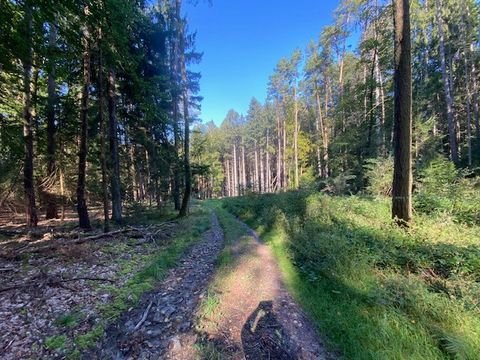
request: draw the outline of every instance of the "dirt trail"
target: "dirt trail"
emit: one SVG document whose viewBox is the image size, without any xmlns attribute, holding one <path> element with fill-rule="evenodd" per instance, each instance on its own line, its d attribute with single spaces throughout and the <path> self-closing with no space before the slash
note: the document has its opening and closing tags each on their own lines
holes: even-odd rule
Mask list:
<svg viewBox="0 0 480 360">
<path fill-rule="evenodd" d="M 270 248 L 259 241 L 258 236 L 243 223 L 249 235 L 243 237 L 233 246 L 234 262 L 229 273 L 221 278 L 216 285 L 219 293 L 219 303 L 215 313 L 208 317 L 204 324 L 205 330 L 204 338 L 208 339 L 209 346 L 215 348 L 214 352 L 218 352 L 231 359 L 250 359 L 254 360 L 267 359 L 334 359 L 333 354 L 328 353 L 310 322 L 286 290 L 282 283 L 280 271 Z"/>
<path fill-rule="evenodd" d="M 216 273 L 213 281 L 216 300 L 208 317 L 200 309 L 201 302 L 211 296 L 212 286 L 207 290 L 214 273 L 215 262 L 223 246 L 224 236 L 216 215 L 212 214 L 212 228 L 203 235 L 203 239 L 188 252 L 178 266 L 170 271 L 167 277 L 156 290 L 144 296 L 139 306 L 125 314 L 116 324 L 107 329 L 106 337 L 95 353 L 85 354 L 84 359 L 175 359 L 182 360 L 205 359 L 249 359 L 253 360 L 272 359 L 278 360 L 297 359 L 336 359 L 326 351 L 314 328 L 283 286 L 279 269 L 270 248 L 259 241 L 258 236 L 242 222 L 238 224 L 246 227 L 246 234 L 231 245 L 233 261 L 228 267 Z"/>
<path fill-rule="evenodd" d="M 212 214 L 210 230 L 203 234 L 203 240 L 195 245 L 190 250 L 182 259 L 179 265 L 170 271 L 166 278 L 156 290 L 143 296 L 141 303 L 138 307 L 124 314 L 118 322 L 107 329 L 105 339 L 99 346 L 95 354 L 90 353 L 85 355 L 84 358 L 111 359 L 145 359 L 184 358 L 169 354 L 182 348 L 187 349 L 185 336 L 180 340 L 181 334 L 192 334 L 191 330 L 194 326 L 195 312 L 202 297 L 215 268 L 215 261 L 223 245 L 223 233 L 216 216 Z M 195 337 L 187 337 L 192 344 L 196 341 Z"/>
</svg>

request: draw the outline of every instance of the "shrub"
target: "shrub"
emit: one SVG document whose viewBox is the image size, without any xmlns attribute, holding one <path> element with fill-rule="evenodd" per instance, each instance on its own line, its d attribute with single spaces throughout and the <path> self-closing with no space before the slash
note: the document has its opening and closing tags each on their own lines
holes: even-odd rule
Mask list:
<svg viewBox="0 0 480 360">
<path fill-rule="evenodd" d="M 393 157 L 389 157 L 385 158 L 371 159 L 367 160 L 364 167 L 366 171 L 365 177 L 366 177 L 368 183 L 366 189 L 369 194 L 376 196 L 391 196 L 393 177 Z"/>
</svg>

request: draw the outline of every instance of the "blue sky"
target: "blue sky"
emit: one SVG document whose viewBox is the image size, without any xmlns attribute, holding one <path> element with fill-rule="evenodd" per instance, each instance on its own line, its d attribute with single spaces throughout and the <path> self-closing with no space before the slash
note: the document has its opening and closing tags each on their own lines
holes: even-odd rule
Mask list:
<svg viewBox="0 0 480 360">
<path fill-rule="evenodd" d="M 197 31 L 197 50 L 204 53 L 202 63 L 194 68 L 202 73 L 201 92 L 203 98 L 201 119 L 205 122 L 213 120 L 218 124 L 222 122 L 228 110 L 232 108 L 242 113 L 246 113 L 251 98 L 255 97 L 261 101 L 265 99 L 268 79 L 278 61 L 283 57 L 289 56 L 296 48 L 305 49 L 311 40 L 317 40 L 322 28 L 332 23 L 333 13 L 339 2 L 338 0 L 268 0 L 213 0 L 210 6 L 206 0 L 199 0 L 198 5 L 194 6 L 186 2 L 185 12 L 188 18 L 190 30 Z"/>
</svg>

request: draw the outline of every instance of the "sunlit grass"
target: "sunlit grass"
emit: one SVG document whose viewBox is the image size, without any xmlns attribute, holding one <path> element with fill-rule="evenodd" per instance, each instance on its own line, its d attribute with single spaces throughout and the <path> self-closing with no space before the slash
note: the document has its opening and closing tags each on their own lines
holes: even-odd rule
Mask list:
<svg viewBox="0 0 480 360">
<path fill-rule="evenodd" d="M 479 228 L 457 224 L 442 217 L 430 218 L 418 214 L 408 233 L 391 223 L 389 201 L 353 197 L 329 197 L 304 193 L 289 193 L 274 196 L 270 195 L 243 199 L 230 199 L 225 201 L 226 208 L 247 221 L 261 233 L 263 239 L 271 245 L 277 258 L 288 288 L 311 316 L 332 347 L 338 349 L 349 359 L 477 359 L 480 352 L 480 317 L 478 280 L 480 276 Z"/>
</svg>

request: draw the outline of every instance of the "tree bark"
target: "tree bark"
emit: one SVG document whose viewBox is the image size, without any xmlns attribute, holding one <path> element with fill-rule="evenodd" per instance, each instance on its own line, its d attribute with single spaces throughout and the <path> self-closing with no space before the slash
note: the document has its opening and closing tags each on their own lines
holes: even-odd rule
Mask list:
<svg viewBox="0 0 480 360">
<path fill-rule="evenodd" d="M 401 225 L 408 225 L 412 217 L 412 161 L 411 157 L 412 133 L 412 82 L 411 59 L 410 18 L 410 11 L 409 0 L 395 0 L 394 8 L 395 14 L 394 19 L 395 27 L 395 62 L 394 85 L 394 111 L 395 115 L 394 124 L 394 172 L 392 192 L 392 217 Z"/>
<path fill-rule="evenodd" d="M 118 148 L 117 126 L 116 107 L 116 95 L 115 91 L 116 81 L 116 76 L 115 71 L 111 68 L 108 73 L 108 102 L 109 124 L 109 133 L 110 171 L 112 206 L 112 220 L 117 223 L 121 223 L 122 219 L 122 201 L 121 194 L 120 171 Z"/>
<path fill-rule="evenodd" d="M 266 188 L 266 192 L 271 192 L 271 187 L 272 183 L 271 178 L 271 173 L 270 156 L 269 149 L 268 151 L 269 145 L 269 129 L 267 129 L 266 142 L 266 165 L 265 163 L 266 169 L 266 182 L 265 186 Z"/>
<path fill-rule="evenodd" d="M 80 125 L 79 148 L 78 159 L 79 157 L 78 168 L 77 197 L 77 210 L 79 218 L 79 224 L 80 228 L 87 230 L 91 229 L 90 221 L 86 201 L 86 162 L 88 149 L 87 145 L 88 131 L 88 115 L 89 97 L 90 75 L 90 59 L 89 32 L 87 27 L 85 24 L 82 29 L 83 59 L 83 78 L 80 113 Z M 85 8 L 85 13 L 87 13 L 89 9 Z"/>
<path fill-rule="evenodd" d="M 316 93 L 316 99 L 318 115 L 317 128 L 319 127 L 322 144 L 323 161 L 319 160 L 320 172 L 324 178 L 328 178 L 328 160 L 329 148 L 328 150 L 329 145 L 328 136 L 325 124 L 322 113 L 322 108 L 320 100 L 319 90 L 317 88 Z"/>
<path fill-rule="evenodd" d="M 458 154 L 457 131 L 455 123 L 454 102 L 452 92 L 452 86 L 446 64 L 446 57 L 444 33 L 443 28 L 443 20 L 441 14 L 441 6 L 439 0 L 436 0 L 435 2 L 437 25 L 438 23 L 439 41 L 439 51 L 442 75 L 446 105 L 448 127 L 449 141 L 451 156 L 451 160 L 455 163 L 459 162 Z"/>
<path fill-rule="evenodd" d="M 225 161 L 226 185 L 226 194 L 224 194 L 228 197 L 231 197 L 231 181 L 230 170 L 229 161 L 227 158 Z"/>
<path fill-rule="evenodd" d="M 261 193 L 261 175 L 259 167 L 259 160 L 258 145 L 256 139 L 255 141 L 255 181 L 254 190 L 260 193 Z"/>
<path fill-rule="evenodd" d="M 34 155 L 33 146 L 33 125 L 31 84 L 32 70 L 32 47 L 33 27 L 32 10 L 29 1 L 25 1 L 25 16 L 26 40 L 27 51 L 23 63 L 23 91 L 24 95 L 23 112 L 23 131 L 25 156 L 24 163 L 24 186 L 26 217 L 26 223 L 28 227 L 36 227 L 38 222 L 37 208 L 36 208 L 33 170 L 33 159 Z"/>
<path fill-rule="evenodd" d="M 104 219 L 104 231 L 105 233 L 109 232 L 109 214 L 108 191 L 108 183 L 106 153 L 106 130 L 104 114 L 104 91 L 103 78 L 104 74 L 103 63 L 102 40 L 102 31 L 100 28 L 99 33 L 99 49 L 100 47 L 99 56 L 98 83 L 99 118 L 100 132 L 100 157 L 101 165 L 102 187 L 102 196 Z"/>
<path fill-rule="evenodd" d="M 278 146 L 277 153 L 277 167 L 276 171 L 277 179 L 277 187 L 279 190 L 283 187 L 282 166 L 282 137 L 281 122 L 279 112 L 279 108 L 280 104 L 278 103 L 276 104 L 276 108 L 277 132 L 277 148 Z"/>
<path fill-rule="evenodd" d="M 264 171 L 263 154 L 263 150 L 264 149 L 260 148 L 259 156 L 259 160 L 260 164 L 259 163 L 260 169 L 260 183 L 259 192 L 261 193 L 265 192 L 265 175 Z"/>
<path fill-rule="evenodd" d="M 237 158 L 236 145 L 234 142 L 233 147 L 233 196 L 238 196 L 238 169 Z"/>
<path fill-rule="evenodd" d="M 58 208 L 56 198 L 54 191 L 57 179 L 56 158 L 56 126 L 55 122 L 56 90 L 55 60 L 54 51 L 56 47 L 56 27 L 54 23 L 50 23 L 49 38 L 49 46 L 50 54 L 47 85 L 47 93 L 48 93 L 46 114 L 47 120 L 47 173 L 48 185 L 46 191 L 46 219 L 53 219 L 58 218 Z"/>
<path fill-rule="evenodd" d="M 299 126 L 298 117 L 298 113 L 297 92 L 296 87 L 294 87 L 294 155 L 295 177 L 295 189 L 299 189 L 299 163 L 298 146 Z"/>
<path fill-rule="evenodd" d="M 241 148 L 242 154 L 242 194 L 244 196 L 247 185 L 246 172 L 245 149 L 245 147 L 243 144 Z"/>
<path fill-rule="evenodd" d="M 186 88 L 184 89 L 183 102 L 184 126 L 184 160 L 185 182 L 185 187 L 184 194 L 181 207 L 179 214 L 180 217 L 183 217 L 187 215 L 189 210 L 189 205 L 192 187 L 192 178 L 190 162 L 190 127 L 189 110 L 188 89 Z M 185 64 L 183 60 L 182 69 L 182 76 L 185 85 L 187 82 Z M 184 51 L 184 47 L 182 45 L 182 51 Z M 184 36 L 182 33 L 182 38 Z"/>
<path fill-rule="evenodd" d="M 289 186 L 288 182 L 287 161 L 286 151 L 287 147 L 287 139 L 286 122 L 284 118 L 282 127 L 283 129 L 283 147 L 282 154 L 283 152 L 282 163 L 282 170 L 283 178 L 282 182 L 283 184 L 283 188 L 287 188 Z"/>
</svg>

